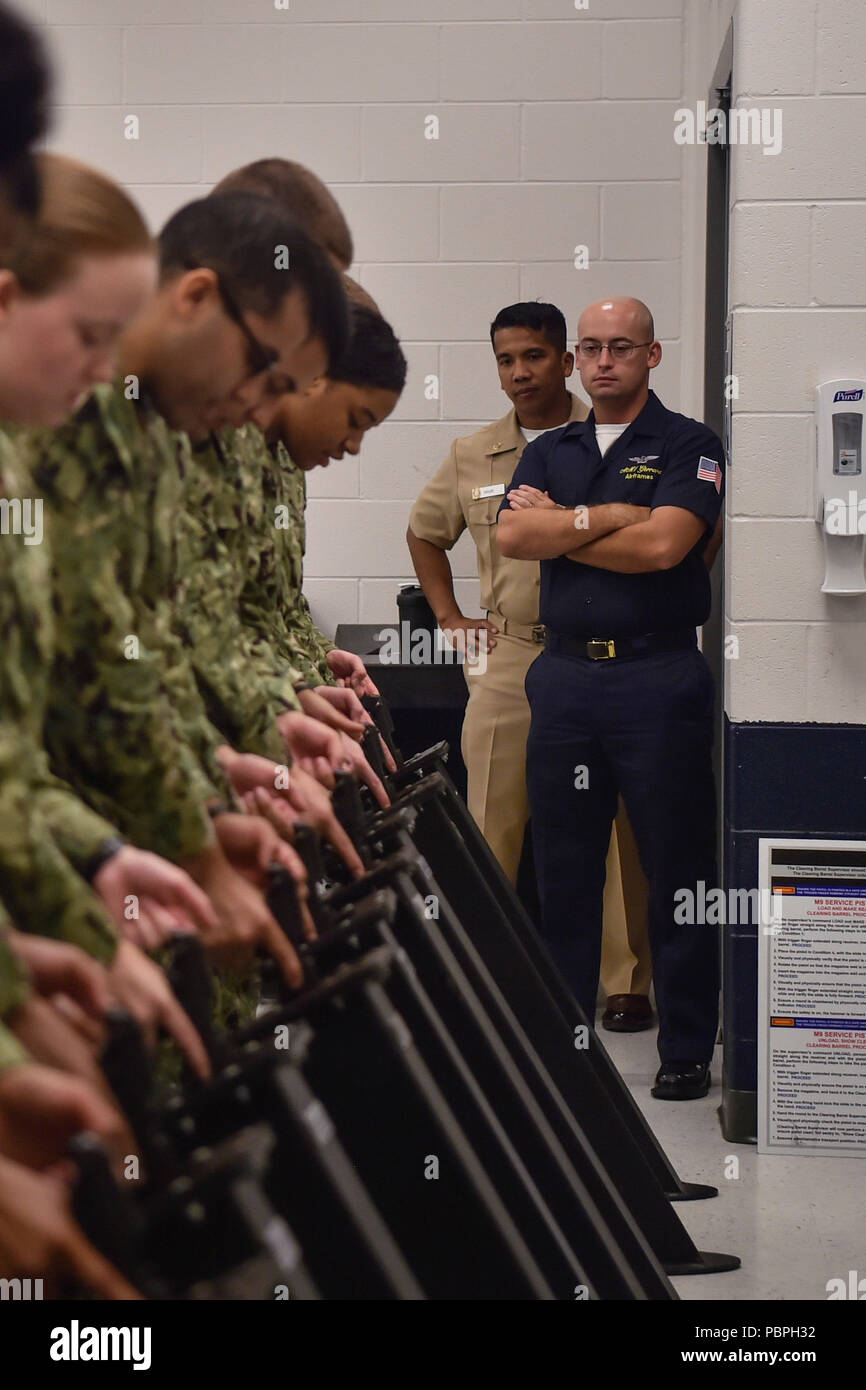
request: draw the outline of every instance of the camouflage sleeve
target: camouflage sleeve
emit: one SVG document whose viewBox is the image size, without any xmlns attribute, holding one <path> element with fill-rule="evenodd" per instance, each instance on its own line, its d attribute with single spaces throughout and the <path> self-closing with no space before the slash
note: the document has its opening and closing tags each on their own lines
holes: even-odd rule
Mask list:
<svg viewBox="0 0 866 1390">
<path fill-rule="evenodd" d="M 4 1026 L 0 1023 L 0 1072 L 11 1066 L 23 1064 L 31 1059 L 15 1038 Z"/>
<path fill-rule="evenodd" d="M 250 536 L 245 509 L 254 504 L 248 489 L 242 488 L 238 460 L 223 444 L 212 440 L 206 447 L 190 451 L 185 497 L 179 524 L 179 581 L 176 598 L 177 619 L 209 718 L 236 747 L 284 761 L 288 753 L 275 722 L 280 713 L 300 707 L 294 688 L 301 674 L 277 654 L 261 634 L 251 632 L 242 621 L 240 597 L 247 568 Z"/>
<path fill-rule="evenodd" d="M 56 626 L 54 655 L 44 736 L 53 770 L 90 805 L 138 844 L 175 860 L 198 852 L 215 838 L 204 804 L 218 795 L 190 746 L 163 685 L 164 665 L 161 655 L 141 639 L 131 594 L 147 572 L 151 538 L 140 506 L 134 440 L 125 452 L 123 435 L 107 431 L 99 400 L 91 398 L 70 424 L 55 432 L 30 436 L 32 471 L 50 517 L 53 550 L 52 587 Z"/>
<path fill-rule="evenodd" d="M 4 908 L 0 905 L 0 970 L 0 1018 L 5 1018 L 24 1003 L 29 996 L 31 989 L 28 971 L 15 953 L 7 939 L 7 933 L 10 923 Z"/>
<path fill-rule="evenodd" d="M 330 646 L 314 626 L 301 591 L 303 572 L 305 486 L 303 472 L 292 463 L 282 444 L 272 450 L 256 427 L 249 425 L 239 434 L 243 444 L 242 461 L 249 472 L 244 477 L 244 494 L 261 498 L 259 510 L 248 522 L 252 542 L 240 600 L 243 622 L 280 657 L 294 665 L 304 680 L 314 685 L 336 683 L 323 655 Z"/>
<path fill-rule="evenodd" d="M 307 494 L 305 472 L 293 462 L 284 446 L 280 444 L 276 451 L 276 459 L 280 472 L 281 494 L 287 513 L 287 524 L 285 532 L 283 565 L 291 578 L 291 590 L 287 597 L 286 623 L 294 643 L 304 650 L 314 667 L 318 669 L 326 684 L 335 684 L 336 680 L 326 662 L 326 654 L 335 647 L 317 627 L 313 621 L 308 602 L 303 592 L 306 533 L 306 516 Z"/>
<path fill-rule="evenodd" d="M 83 873 L 107 839 L 118 837 L 118 828 L 83 802 L 73 789 L 52 774 L 44 748 L 34 748 L 31 755 L 32 763 L 27 780 L 33 795 L 33 808 L 40 815 L 58 848 L 79 873 Z"/>
<path fill-rule="evenodd" d="M 0 433 L 0 490 L 5 497 L 29 500 L 33 519 L 22 535 L 8 534 L 0 545 L 0 648 L 4 654 L 0 670 L 0 728 L 9 763 L 3 774 L 25 779 L 32 788 L 34 807 L 42 813 L 60 848 L 78 868 L 91 859 L 106 838 L 116 833 L 112 826 L 85 806 L 72 790 L 52 775 L 42 744 L 47 695 L 54 649 L 54 629 L 51 596 L 50 539 L 45 527 L 41 499 L 34 499 L 35 487 L 14 434 L 8 427 Z"/>
<path fill-rule="evenodd" d="M 28 782 L 8 774 L 8 759 L 0 776 L 0 898 L 18 928 L 75 944 L 105 964 L 112 959 L 117 948 L 117 932 L 99 900 L 59 848 L 46 821 L 34 806 L 32 788 Z"/>
<path fill-rule="evenodd" d="M 160 635 L 159 644 L 164 660 L 163 682 L 172 706 L 180 722 L 183 736 L 221 803 L 234 804 L 235 793 L 217 757 L 217 751 L 220 746 L 230 741 L 210 720 L 187 652 L 176 630 L 175 608 L 172 603 L 170 630 Z"/>
<path fill-rule="evenodd" d="M 6 937 L 10 924 L 5 908 L 0 903 L 0 1019 L 4 1019 L 27 1001 L 31 990 L 28 972 L 14 952 Z M 0 1072 L 7 1067 L 28 1060 L 27 1054 L 7 1028 L 0 1024 Z"/>
<path fill-rule="evenodd" d="M 310 673 L 306 678 L 318 683 L 336 685 L 336 679 L 326 661 L 326 653 L 333 649 L 334 644 L 329 643 L 313 622 L 305 596 L 301 593 L 297 597 L 295 607 L 284 615 L 287 646 L 288 651 L 302 652 L 303 656 L 295 659 L 302 662 Z"/>
</svg>

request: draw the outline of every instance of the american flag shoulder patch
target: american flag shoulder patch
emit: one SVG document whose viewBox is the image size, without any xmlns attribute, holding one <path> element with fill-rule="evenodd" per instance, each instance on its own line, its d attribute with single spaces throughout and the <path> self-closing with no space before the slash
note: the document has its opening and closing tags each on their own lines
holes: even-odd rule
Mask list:
<svg viewBox="0 0 866 1390">
<path fill-rule="evenodd" d="M 706 481 L 714 483 L 717 491 L 720 491 L 722 478 L 720 465 L 716 461 L 705 456 L 700 456 L 697 471 L 697 478 Z"/>
</svg>

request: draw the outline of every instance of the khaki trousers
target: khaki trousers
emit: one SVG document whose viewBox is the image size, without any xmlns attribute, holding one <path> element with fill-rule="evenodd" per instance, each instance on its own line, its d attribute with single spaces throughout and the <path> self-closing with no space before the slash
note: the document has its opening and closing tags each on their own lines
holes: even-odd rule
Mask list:
<svg viewBox="0 0 866 1390">
<path fill-rule="evenodd" d="M 468 774 L 468 808 L 510 881 L 515 884 L 529 812 L 525 767 L 530 711 L 523 687 L 527 670 L 542 649 L 535 642 L 500 632 L 495 649 L 487 654 L 486 671 L 466 675 L 470 693 L 463 726 L 461 747 Z M 648 994 L 652 973 L 647 927 L 648 887 L 641 868 L 631 827 L 620 801 L 607 857 L 601 971 L 601 982 L 606 994 Z"/>
</svg>

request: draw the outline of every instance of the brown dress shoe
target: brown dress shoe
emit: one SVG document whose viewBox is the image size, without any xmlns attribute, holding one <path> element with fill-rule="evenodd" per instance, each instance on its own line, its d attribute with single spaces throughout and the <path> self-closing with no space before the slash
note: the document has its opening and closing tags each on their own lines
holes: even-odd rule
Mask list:
<svg viewBox="0 0 866 1390">
<path fill-rule="evenodd" d="M 646 995 L 634 994 L 620 994 L 608 996 L 606 1008 L 602 1016 L 602 1026 L 609 1031 L 628 1032 L 642 1031 L 653 1026 L 653 1014 L 649 999 Z"/>
</svg>

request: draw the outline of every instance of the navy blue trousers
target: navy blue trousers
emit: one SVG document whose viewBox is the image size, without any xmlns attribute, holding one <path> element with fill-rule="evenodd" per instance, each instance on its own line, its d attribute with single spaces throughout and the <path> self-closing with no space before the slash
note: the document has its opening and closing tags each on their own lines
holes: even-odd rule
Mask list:
<svg viewBox="0 0 866 1390">
<path fill-rule="evenodd" d="M 659 1024 L 658 1048 L 662 1061 L 709 1061 L 717 1032 L 719 977 L 718 926 L 675 921 L 678 889 L 694 892 L 697 917 L 702 879 L 707 894 L 717 886 L 715 790 L 712 763 L 714 683 L 704 657 L 696 648 L 602 661 L 543 652 L 530 667 L 525 682 L 532 715 L 527 754 L 527 774 L 543 936 L 559 968 L 591 1021 L 594 1017 L 600 966 L 605 865 L 618 791 L 622 795 L 650 887 L 649 932 Z"/>
</svg>

